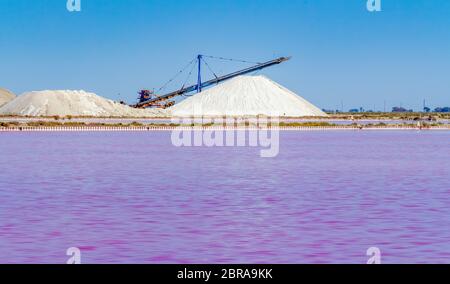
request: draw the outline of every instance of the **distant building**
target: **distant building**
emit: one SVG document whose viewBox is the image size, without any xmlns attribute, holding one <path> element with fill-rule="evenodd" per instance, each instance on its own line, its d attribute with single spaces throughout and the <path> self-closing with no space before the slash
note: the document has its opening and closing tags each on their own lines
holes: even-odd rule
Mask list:
<svg viewBox="0 0 450 284">
<path fill-rule="evenodd" d="M 411 110 L 408 110 L 402 107 L 393 107 L 392 112 L 395 113 L 402 113 L 409 112 L 413 112 L 413 110 L 409 109 Z"/>
</svg>

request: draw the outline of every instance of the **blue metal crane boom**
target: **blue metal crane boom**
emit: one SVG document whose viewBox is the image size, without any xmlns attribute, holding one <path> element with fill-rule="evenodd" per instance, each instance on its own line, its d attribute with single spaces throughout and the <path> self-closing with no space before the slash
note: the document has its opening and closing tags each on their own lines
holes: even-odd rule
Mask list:
<svg viewBox="0 0 450 284">
<path fill-rule="evenodd" d="M 197 84 L 187 87 L 181 89 L 173 92 L 144 101 L 138 103 L 133 107 L 140 108 L 145 108 L 153 106 L 158 105 L 162 102 L 181 95 L 195 91 L 200 92 L 205 88 L 236 77 L 247 74 L 267 68 L 276 65 L 280 64 L 291 59 L 291 57 L 282 57 L 263 63 L 258 64 L 254 66 L 219 77 L 216 78 L 203 83 L 201 81 L 201 63 L 202 55 L 198 55 L 198 80 Z"/>
</svg>

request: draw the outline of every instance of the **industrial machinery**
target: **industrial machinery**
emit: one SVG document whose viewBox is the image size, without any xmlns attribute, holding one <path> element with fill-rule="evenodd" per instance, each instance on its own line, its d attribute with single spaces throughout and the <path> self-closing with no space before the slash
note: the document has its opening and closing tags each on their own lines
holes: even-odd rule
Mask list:
<svg viewBox="0 0 450 284">
<path fill-rule="evenodd" d="M 154 94 L 154 91 L 148 90 L 142 90 L 138 92 L 139 95 L 138 100 L 138 104 L 152 100 L 158 98 L 158 96 Z M 174 105 L 176 103 L 173 101 L 165 100 L 160 100 L 160 101 L 153 103 L 145 107 L 152 108 L 160 108 L 165 109 Z"/>
<path fill-rule="evenodd" d="M 137 104 L 132 107 L 138 108 L 167 108 L 174 105 L 175 102 L 169 100 L 176 97 L 188 94 L 188 93 L 195 92 L 199 93 L 205 88 L 236 77 L 264 69 L 284 62 L 290 60 L 291 57 L 282 57 L 263 63 L 258 63 L 251 67 L 218 77 L 211 69 L 208 64 L 204 59 L 205 57 L 217 59 L 250 63 L 246 61 L 223 58 L 203 55 L 198 55 L 197 58 L 192 61 L 182 70 L 178 73 L 176 77 L 190 66 L 197 62 L 198 77 L 197 75 L 197 84 L 186 87 L 183 85 L 179 90 L 160 96 L 149 90 L 141 90 L 139 93 L 139 100 Z M 202 82 L 202 77 L 201 75 L 202 67 L 203 62 L 210 70 L 213 74 L 215 78 L 205 82 Z M 165 86 L 174 80 L 173 77 Z M 192 69 L 188 76 L 193 72 L 193 67 Z M 160 90 L 164 88 L 163 86 Z"/>
</svg>

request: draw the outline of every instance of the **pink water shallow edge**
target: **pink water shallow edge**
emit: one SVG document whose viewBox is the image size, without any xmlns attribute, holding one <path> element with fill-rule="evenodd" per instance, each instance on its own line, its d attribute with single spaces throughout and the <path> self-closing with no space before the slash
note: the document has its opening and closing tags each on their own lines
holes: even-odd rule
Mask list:
<svg viewBox="0 0 450 284">
<path fill-rule="evenodd" d="M 375 246 L 381 249 L 383 263 L 450 263 L 450 132 L 418 131 L 343 132 L 281 132 L 280 153 L 276 158 L 262 159 L 258 148 L 218 147 L 178 148 L 171 145 L 170 132 L 129 133 L 1 133 L 0 141 L 0 263 L 66 263 L 66 251 L 70 246 L 82 249 L 82 263 L 363 263 L 367 262 L 366 249 Z"/>
</svg>

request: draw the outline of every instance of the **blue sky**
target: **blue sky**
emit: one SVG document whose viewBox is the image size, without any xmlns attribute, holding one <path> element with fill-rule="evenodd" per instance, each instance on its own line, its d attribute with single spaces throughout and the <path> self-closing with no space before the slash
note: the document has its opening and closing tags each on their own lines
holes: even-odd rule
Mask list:
<svg viewBox="0 0 450 284">
<path fill-rule="evenodd" d="M 112 99 L 123 99 L 133 103 L 140 88 L 159 88 L 198 53 L 256 61 L 270 60 L 274 57 L 288 55 L 294 56 L 290 62 L 261 72 L 313 102 L 320 107 L 329 109 L 340 108 L 342 101 L 345 109 L 360 107 L 382 110 L 385 100 L 389 110 L 394 104 L 421 110 L 424 98 L 430 106 L 450 106 L 450 0 L 382 0 L 382 13 L 368 13 L 365 0 L 122 0 L 81 0 L 82 12 L 70 13 L 66 10 L 66 0 L 0 0 L 0 85 L 19 94 L 26 91 L 48 89 L 84 89 Z M 248 66 L 240 64 L 224 64 L 212 61 L 211 65 L 217 74 Z M 169 87 L 167 91 L 181 87 L 180 82 Z"/>
</svg>

